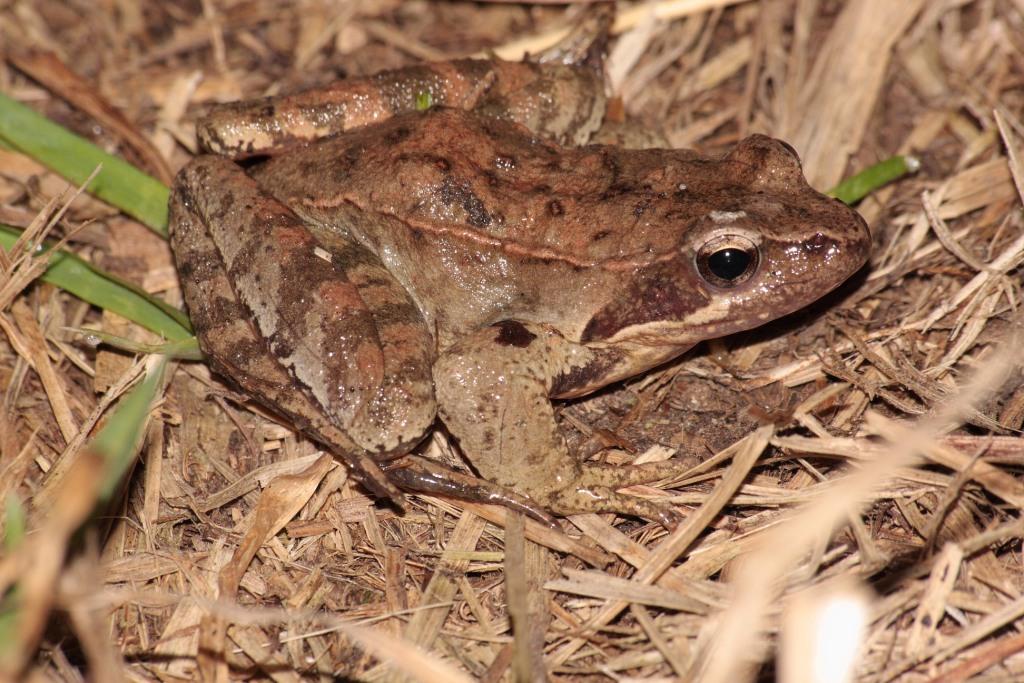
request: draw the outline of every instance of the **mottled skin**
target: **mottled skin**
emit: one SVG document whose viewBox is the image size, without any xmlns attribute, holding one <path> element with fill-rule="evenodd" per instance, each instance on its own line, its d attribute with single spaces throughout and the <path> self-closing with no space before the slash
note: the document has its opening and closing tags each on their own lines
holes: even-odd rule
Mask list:
<svg viewBox="0 0 1024 683">
<path fill-rule="evenodd" d="M 172 242 L 197 334 L 214 367 L 335 450 L 379 493 L 397 497 L 393 484 L 503 502 L 544 518 L 537 506 L 558 514 L 591 511 L 625 512 L 672 524 L 671 510 L 614 489 L 677 472 L 673 463 L 614 468 L 577 461 L 556 429 L 551 399 L 578 396 L 656 366 L 705 339 L 747 329 L 800 308 L 835 287 L 864 263 L 870 242 L 865 224 L 854 211 L 808 187 L 791 148 L 770 138 L 752 135 L 719 160 L 683 150 L 629 150 L 608 146 L 569 148 L 545 141 L 510 118 L 558 140 L 580 140 L 595 128 L 603 101 L 592 73 L 580 68 L 463 61 L 364 78 L 329 89 L 321 113 L 309 114 L 321 97 L 313 92 L 282 101 L 235 105 L 200 126 L 208 146 L 242 156 L 293 147 L 246 173 L 224 157 L 200 156 L 184 169 L 175 183 L 171 206 Z M 406 454 L 429 429 L 437 412 L 486 485 L 407 457 L 383 475 L 374 463 Z M 753 256 L 739 276 L 709 273 L 709 257 L 728 247 Z M 450 107 L 415 113 L 415 93 L 425 90 Z M 297 147 L 295 139 L 341 131 L 348 132 Z M 309 127 L 331 110 L 341 121 Z"/>
</svg>

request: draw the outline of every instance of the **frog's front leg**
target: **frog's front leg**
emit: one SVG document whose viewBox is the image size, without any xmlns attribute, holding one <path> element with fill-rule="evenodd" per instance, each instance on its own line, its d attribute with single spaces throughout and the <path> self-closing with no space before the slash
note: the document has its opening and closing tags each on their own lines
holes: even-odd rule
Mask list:
<svg viewBox="0 0 1024 683">
<path fill-rule="evenodd" d="M 439 414 L 481 476 L 502 486 L 518 490 L 557 514 L 592 512 L 616 512 L 641 516 L 672 528 L 678 521 L 678 515 L 670 508 L 636 496 L 619 493 L 614 489 L 667 477 L 681 472 L 678 463 L 655 463 L 622 467 L 583 463 L 571 455 L 557 425 L 549 396 L 564 393 L 566 383 L 587 384 L 587 373 L 616 377 L 616 367 L 628 364 L 621 351 L 612 347 L 592 348 L 568 340 L 549 326 L 506 320 L 472 334 L 446 350 L 434 365 L 434 381 Z"/>
</svg>

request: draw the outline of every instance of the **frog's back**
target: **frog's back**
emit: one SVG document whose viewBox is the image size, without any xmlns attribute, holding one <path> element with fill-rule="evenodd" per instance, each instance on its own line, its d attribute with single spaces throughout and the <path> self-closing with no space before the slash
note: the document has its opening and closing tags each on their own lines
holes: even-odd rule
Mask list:
<svg viewBox="0 0 1024 683">
<path fill-rule="evenodd" d="M 426 113 L 407 115 L 311 145 L 301 151 L 273 159 L 257 172 L 261 183 L 311 222 L 332 229 L 344 229 L 372 247 L 413 295 L 443 337 L 454 337 L 474 326 L 505 317 L 558 321 L 563 328 L 582 328 L 586 320 L 570 320 L 573 303 L 598 290 L 613 290 L 607 282 L 675 245 L 678 234 L 650 229 L 655 204 L 673 204 L 663 177 L 645 180 L 634 167 L 624 168 L 615 147 L 568 149 L 536 138 L 516 124 L 455 110 L 441 109 Z M 689 152 L 672 152 L 680 160 L 692 157 Z M 550 283 L 559 282 L 558 294 L 551 292 Z"/>
<path fill-rule="evenodd" d="M 367 211 L 396 217 L 410 230 L 468 240 L 491 240 L 515 251 L 585 262 L 638 256 L 675 241 L 662 239 L 657 224 L 699 209 L 686 204 L 688 197 L 706 197 L 707 193 L 679 191 L 684 177 L 692 184 L 708 161 L 682 150 L 627 151 L 605 145 L 570 149 L 531 136 L 524 128 L 508 122 L 458 110 L 442 109 L 407 115 L 312 145 L 300 153 L 274 159 L 261 174 L 263 184 L 295 205 L 298 201 L 314 210 L 333 208 L 346 202 Z"/>
<path fill-rule="evenodd" d="M 555 323 L 569 337 L 581 337 L 595 312 L 610 307 L 653 268 L 657 279 L 674 292 L 672 306 L 689 309 L 692 290 L 701 286 L 686 261 L 724 222 L 773 238 L 802 242 L 817 223 L 828 224 L 832 202 L 805 185 L 797 159 L 777 141 L 754 137 L 722 159 L 705 159 L 688 150 L 630 150 L 598 145 L 572 149 L 541 140 L 516 124 L 457 110 L 440 109 L 420 114 L 410 114 L 308 146 L 304 150 L 271 160 L 259 172 L 260 182 L 314 224 L 347 231 L 373 248 L 415 297 L 442 337 L 456 336 L 470 327 L 508 317 Z M 614 334 L 617 322 L 602 326 L 602 336 Z"/>
</svg>

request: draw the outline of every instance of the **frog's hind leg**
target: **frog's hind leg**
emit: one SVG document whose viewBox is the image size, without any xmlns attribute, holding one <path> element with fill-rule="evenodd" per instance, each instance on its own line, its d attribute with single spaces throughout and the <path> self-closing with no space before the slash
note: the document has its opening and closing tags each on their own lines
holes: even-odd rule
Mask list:
<svg viewBox="0 0 1024 683">
<path fill-rule="evenodd" d="M 618 492 L 614 489 L 676 475 L 686 469 L 682 464 L 661 463 L 619 467 L 582 463 L 572 455 L 558 429 L 549 396 L 572 373 L 600 372 L 601 377 L 616 377 L 614 350 L 604 357 L 602 351 L 569 341 L 548 326 L 512 321 L 506 321 L 474 333 L 445 351 L 434 366 L 434 378 L 439 414 L 481 477 L 521 492 L 558 514 L 589 512 L 616 512 L 640 516 L 673 528 L 680 518 L 672 508 L 643 498 Z"/>
<path fill-rule="evenodd" d="M 499 60 L 462 59 L 450 61 L 420 64 L 363 77 L 343 80 L 327 86 L 288 95 L 216 105 L 197 125 L 197 135 L 203 150 L 237 159 L 281 153 L 301 143 L 322 139 L 399 116 L 438 106 L 477 111 L 521 123 L 543 137 L 582 144 L 600 124 L 606 106 L 600 70 L 579 68 L 563 63 L 506 62 Z"/>
<path fill-rule="evenodd" d="M 338 453 L 374 491 L 400 503 L 403 497 L 374 462 L 374 457 L 408 450 L 421 438 L 435 417 L 430 372 L 434 344 L 425 323 L 406 293 L 374 256 L 355 244 L 343 254 L 329 253 L 319 245 L 302 220 L 229 161 L 207 155 L 191 162 L 175 180 L 171 200 L 171 241 L 190 315 L 202 348 L 215 370 L 237 382 L 245 391 L 273 409 L 285 413 L 300 428 Z"/>
</svg>

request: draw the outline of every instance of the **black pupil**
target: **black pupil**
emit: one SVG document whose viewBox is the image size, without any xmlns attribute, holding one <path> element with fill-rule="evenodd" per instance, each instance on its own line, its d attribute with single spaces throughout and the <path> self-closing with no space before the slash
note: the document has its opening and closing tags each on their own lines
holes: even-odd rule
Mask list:
<svg viewBox="0 0 1024 683">
<path fill-rule="evenodd" d="M 717 277 L 727 281 L 732 281 L 745 273 L 751 261 L 751 255 L 746 251 L 736 248 L 726 248 L 717 251 L 708 256 L 707 263 L 709 271 Z"/>
</svg>

